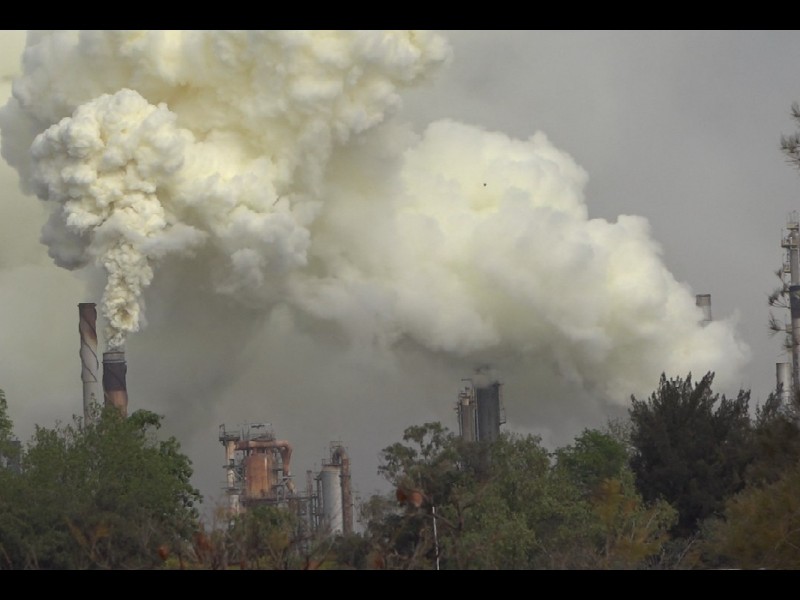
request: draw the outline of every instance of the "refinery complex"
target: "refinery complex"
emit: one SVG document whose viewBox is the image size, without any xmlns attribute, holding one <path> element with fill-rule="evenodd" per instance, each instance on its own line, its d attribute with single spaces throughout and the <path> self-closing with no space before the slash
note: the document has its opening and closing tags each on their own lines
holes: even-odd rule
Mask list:
<svg viewBox="0 0 800 600">
<path fill-rule="evenodd" d="M 334 534 L 348 534 L 354 531 L 354 501 L 349 453 L 341 442 L 330 442 L 330 452 L 318 473 L 306 472 L 304 485 L 298 486 L 292 474 L 292 442 L 277 437 L 270 423 L 251 423 L 237 426 L 220 425 L 218 440 L 223 448 L 224 458 L 226 509 L 231 517 L 255 507 L 265 505 L 283 508 L 296 514 L 307 531 Z M 96 328 L 97 312 L 95 303 L 79 303 L 80 356 L 84 419 L 88 419 L 92 405 L 101 403 L 105 406 L 112 406 L 124 416 L 128 414 L 127 367 L 124 350 L 116 349 L 102 353 L 102 375 L 101 377 Z M 501 393 L 501 383 L 488 375 L 488 367 L 475 368 L 474 377 L 462 380 L 469 383 L 459 392 L 455 406 L 460 436 L 467 441 L 492 442 L 498 438 L 505 416 Z"/>
<path fill-rule="evenodd" d="M 270 423 L 252 423 L 233 427 L 221 423 L 218 440 L 223 447 L 224 459 L 226 510 L 232 516 L 262 505 L 284 508 L 296 514 L 308 531 L 334 534 L 348 534 L 354 531 L 354 500 L 349 452 L 341 442 L 330 441 L 329 455 L 317 473 L 306 471 L 302 486 L 294 480 L 291 463 L 293 448 L 291 442 L 277 437 Z M 80 351 L 84 417 L 88 419 L 92 404 L 111 405 L 127 417 L 128 403 L 126 379 L 127 369 L 124 350 L 116 348 L 103 353 L 99 360 L 96 329 L 97 312 L 95 303 L 79 303 Z M 455 407 L 459 436 L 469 442 L 493 442 L 500 436 L 500 428 L 506 421 L 500 381 L 490 375 L 490 367 L 477 367 L 457 396 Z M 785 250 L 785 259 L 780 272 L 784 284 L 781 293 L 787 297 L 792 322 L 776 327 L 787 335 L 786 347 L 791 353 L 791 362 L 776 363 L 776 387 L 786 405 L 794 390 L 800 389 L 800 266 L 800 224 L 794 215 L 789 220 L 780 244 Z M 697 294 L 695 303 L 701 311 L 701 324 L 708 325 L 712 320 L 710 294 Z"/>
</svg>

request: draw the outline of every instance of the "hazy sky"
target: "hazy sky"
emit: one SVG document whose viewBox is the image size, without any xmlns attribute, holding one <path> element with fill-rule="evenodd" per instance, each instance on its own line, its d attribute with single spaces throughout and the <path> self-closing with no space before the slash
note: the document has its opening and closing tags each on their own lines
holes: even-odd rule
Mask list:
<svg viewBox="0 0 800 600">
<path fill-rule="evenodd" d="M 350 452 L 357 491 L 364 497 L 383 485 L 376 473 L 380 449 L 400 439 L 404 427 L 437 419 L 456 431 L 454 400 L 477 362 L 489 362 L 503 385 L 508 430 L 540 434 L 549 446 L 568 444 L 579 431 L 624 413 L 631 393 L 647 396 L 665 369 L 671 377 L 717 371 L 716 391 L 732 395 L 750 388 L 754 407 L 775 387 L 775 363 L 789 360 L 769 330 L 767 296 L 779 282 L 774 273 L 782 264 L 781 236 L 800 189 L 800 177 L 779 152 L 780 135 L 795 131 L 789 108 L 800 96 L 800 80 L 792 70 L 800 51 L 800 36 L 790 31 L 445 31 L 426 36 L 229 36 L 95 35 L 76 46 L 74 36 L 41 36 L 23 71 L 24 31 L 0 32 L 3 211 L 0 232 L 0 379 L 19 438 L 27 441 L 35 424 L 50 426 L 82 411 L 77 303 L 90 302 L 119 311 L 97 324 L 125 341 L 130 409 L 146 408 L 165 415 L 165 430 L 177 436 L 194 463 L 196 486 L 212 502 L 225 482 L 218 427 L 265 421 L 295 448 L 291 466 L 300 488 L 328 455 L 329 441 L 341 441 Z M 710 294 L 714 323 L 700 328 L 693 306 L 695 294 Z M 123 165 L 125 177 L 110 174 L 108 163 Z M 39 242 L 53 206 L 59 211 Z M 12 103 L 11 80 L 21 81 Z"/>
</svg>

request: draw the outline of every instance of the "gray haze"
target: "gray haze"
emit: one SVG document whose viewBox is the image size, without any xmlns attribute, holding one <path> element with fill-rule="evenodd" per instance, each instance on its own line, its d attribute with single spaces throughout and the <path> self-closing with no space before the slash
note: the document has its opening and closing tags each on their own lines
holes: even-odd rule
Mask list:
<svg viewBox="0 0 800 600">
<path fill-rule="evenodd" d="M 624 415 L 631 392 L 643 397 L 656 386 L 660 368 L 672 376 L 718 371 L 717 391 L 733 395 L 741 388 L 752 390 L 754 404 L 764 400 L 775 384 L 775 363 L 789 360 L 769 330 L 767 301 L 783 258 L 780 239 L 800 186 L 800 178 L 779 153 L 780 135 L 795 131 L 788 109 L 800 96 L 800 82 L 789 66 L 800 52 L 800 36 L 793 32 L 440 31 L 453 53 L 426 78 L 398 91 L 401 105 L 386 96 L 386 115 L 362 130 L 356 127 L 331 155 L 299 162 L 302 181 L 293 203 L 314 208 L 317 196 L 327 203 L 310 227 L 310 264 L 326 275 L 324 287 L 293 263 L 278 273 L 252 267 L 232 236 L 191 223 L 219 243 L 190 255 L 172 251 L 184 242 L 196 249 L 200 237 L 167 232 L 162 249 L 147 256 L 155 276 L 129 304 L 144 308 L 139 330 L 124 324 L 130 410 L 145 408 L 165 415 L 165 430 L 177 436 L 194 463 L 196 485 L 212 505 L 225 480 L 217 427 L 265 421 L 294 446 L 293 471 L 302 488 L 305 470 L 317 471 L 331 441 L 342 441 L 353 459 L 354 480 L 361 497 L 386 487 L 376 473 L 380 449 L 400 439 L 404 427 L 437 419 L 455 430 L 454 400 L 476 362 L 491 362 L 503 384 L 509 430 L 539 434 L 550 447 L 568 443 L 585 427 L 602 426 L 609 417 Z M 77 256 L 73 245 L 39 242 L 50 210 L 32 193 L 20 192 L 26 136 L 22 120 L 5 119 L 2 131 L 5 162 L 0 162 L 4 194 L 0 236 L 0 388 L 5 390 L 18 438 L 29 439 L 35 424 L 50 426 L 82 410 L 77 304 L 109 297 L 106 273 L 90 264 L 70 271 L 53 263 Z M 518 184 L 484 206 L 493 217 L 472 221 L 465 206 L 447 206 L 446 195 L 468 198 L 468 185 L 502 186 L 513 179 Z M 11 80 L 21 76 L 25 32 L 2 32 L 2 104 L 11 96 Z M 688 304 L 699 293 L 711 294 L 715 329 L 699 332 Z M 225 248 L 234 248 L 243 279 L 215 279 L 196 265 L 221 265 Z M 463 278 L 425 263 L 441 256 L 475 267 L 481 277 Z M 558 215 L 538 230 L 519 189 L 537 201 L 536 210 Z M 549 184 L 527 182 L 508 156 L 547 174 Z M 175 201 L 190 196 L 186 183 L 163 177 Z M 51 153 L 37 174 L 39 185 L 61 158 Z M 543 245 L 549 230 L 560 233 L 565 246 Z M 295 212 L 291 231 L 304 231 L 304 222 Z M 102 108 L 82 98 L 73 102 L 98 111 Z M 378 191 L 386 206 L 361 190 Z M 439 195 L 440 174 L 451 179 Z M 177 123 L 192 131 L 190 115 Z M 477 242 L 463 231 L 487 234 Z M 669 332 L 690 323 L 680 336 Z M 283 179 L 268 180 L 279 191 Z"/>
</svg>

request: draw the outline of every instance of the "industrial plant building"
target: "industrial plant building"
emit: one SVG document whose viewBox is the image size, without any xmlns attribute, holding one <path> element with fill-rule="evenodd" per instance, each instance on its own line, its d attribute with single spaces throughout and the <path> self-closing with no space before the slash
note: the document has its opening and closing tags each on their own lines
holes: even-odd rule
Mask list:
<svg viewBox="0 0 800 600">
<path fill-rule="evenodd" d="M 332 534 L 348 534 L 353 532 L 353 517 L 354 509 L 349 456 L 341 442 L 331 442 L 330 457 L 322 461 L 322 469 L 315 477 L 308 470 L 305 490 L 297 492 L 291 470 L 292 446 L 288 440 L 278 440 L 268 424 L 250 424 L 234 429 L 219 425 L 219 441 L 224 446 L 225 491 L 228 499 L 227 510 L 231 517 L 256 506 L 265 505 L 280 507 L 294 512 L 308 531 Z M 101 377 L 96 328 L 97 312 L 95 303 L 79 303 L 79 319 L 81 378 L 83 385 L 83 411 L 86 422 L 92 417 L 92 407 L 99 404 L 102 397 L 103 406 L 112 406 L 124 416 L 128 414 L 127 364 L 123 348 L 115 348 L 103 353 Z"/>
<path fill-rule="evenodd" d="M 348 534 L 353 532 L 353 514 L 354 510 L 349 455 L 339 441 L 330 443 L 330 459 L 324 462 L 321 470 L 315 478 L 309 470 L 306 475 L 306 489 L 299 493 L 292 479 L 291 466 L 292 446 L 288 441 L 277 439 L 268 423 L 256 423 L 233 430 L 220 424 L 219 439 L 225 450 L 226 490 L 229 515 L 237 515 L 253 507 L 264 505 L 284 508 L 296 514 L 307 531 L 331 534 Z"/>
<path fill-rule="evenodd" d="M 505 423 L 505 411 L 501 396 L 501 383 L 494 378 L 487 376 L 485 367 L 480 367 L 476 369 L 474 379 L 464 379 L 470 383 L 459 393 L 456 407 L 460 436 L 466 441 L 494 442 L 500 436 L 500 425 Z"/>
</svg>

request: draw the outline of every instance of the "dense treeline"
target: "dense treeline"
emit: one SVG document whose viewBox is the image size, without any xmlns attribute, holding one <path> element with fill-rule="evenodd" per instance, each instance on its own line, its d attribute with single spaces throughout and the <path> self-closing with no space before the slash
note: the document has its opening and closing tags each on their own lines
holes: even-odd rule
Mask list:
<svg viewBox="0 0 800 600">
<path fill-rule="evenodd" d="M 0 569 L 228 569 L 637 569 L 800 568 L 800 437 L 794 412 L 774 394 L 751 417 L 749 391 L 730 399 L 713 393 L 713 372 L 700 379 L 663 377 L 649 399 L 631 398 L 629 418 L 598 429 L 586 429 L 569 445 L 550 452 L 538 437 L 505 432 L 493 443 L 466 442 L 438 422 L 409 426 L 401 440 L 383 449 L 379 471 L 392 486 L 392 494 L 372 496 L 360 506 L 359 533 L 334 537 L 311 532 L 289 510 L 262 506 L 211 525 L 202 522 L 195 507 L 201 498 L 190 485 L 191 465 L 175 439 L 158 440 L 159 416 L 141 410 L 124 419 L 114 410 L 99 412 L 92 420 L 49 429 L 39 428 L 24 450 L 14 443 L 4 395 L 0 394 L 0 455 L 19 468 L 0 468 Z"/>
</svg>

